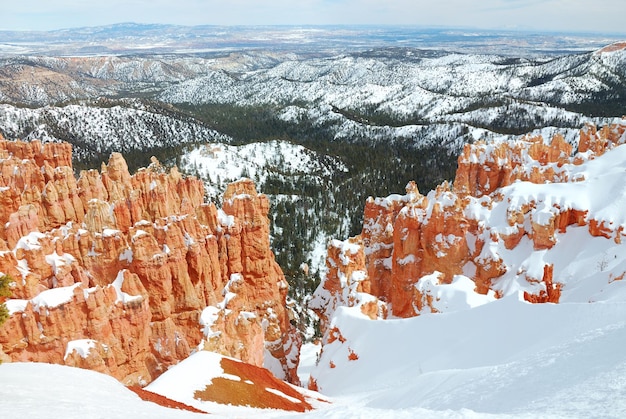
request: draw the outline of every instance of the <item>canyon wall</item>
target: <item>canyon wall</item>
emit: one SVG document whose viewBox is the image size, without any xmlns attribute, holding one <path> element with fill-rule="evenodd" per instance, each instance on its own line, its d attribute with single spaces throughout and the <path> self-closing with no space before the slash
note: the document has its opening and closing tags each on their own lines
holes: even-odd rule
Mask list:
<svg viewBox="0 0 626 419">
<path fill-rule="evenodd" d="M 253 181 L 242 180 L 228 186 L 221 209 L 205 201 L 202 181 L 181 175 L 176 169 L 166 170 L 156 161 L 131 176 L 123 156 L 114 152 L 100 170 L 82 171 L 78 179 L 73 175 L 71 145 L 34 142 L 10 142 L 0 138 L 0 272 L 13 277 L 12 299 L 5 301 L 12 315 L 0 331 L 0 355 L 4 360 L 49 362 L 89 368 L 112 375 L 127 384 L 146 384 L 195 350 L 209 349 L 258 366 L 268 365 L 278 377 L 296 383 L 300 338 L 290 321 L 286 306 L 287 282 L 271 251 L 269 241 L 268 198 L 256 192 Z"/>
<path fill-rule="evenodd" d="M 583 166 L 625 142 L 626 121 L 598 129 L 590 124 L 581 130 L 577 152 L 558 134 L 547 143 L 541 136 L 528 136 L 517 141 L 467 144 L 459 157 L 456 177 L 452 185 L 445 182 L 424 197 L 413 182 L 408 183 L 405 195 L 393 195 L 386 198 L 369 198 L 365 207 L 362 234 L 346 241 L 333 241 L 329 246 L 327 262 L 328 275 L 316 291 L 310 306 L 320 315 L 322 331 L 331 336 L 333 312 L 340 306 L 357 307 L 370 318 L 407 317 L 470 305 L 493 300 L 519 291 L 524 299 L 532 303 L 559 302 L 564 284 L 555 280 L 554 266 L 543 258 L 570 226 L 586 228 L 589 238 L 600 237 L 622 243 L 623 225 L 593 203 L 592 193 Z M 536 255 L 534 265 L 518 262 L 532 254 Z"/>
</svg>

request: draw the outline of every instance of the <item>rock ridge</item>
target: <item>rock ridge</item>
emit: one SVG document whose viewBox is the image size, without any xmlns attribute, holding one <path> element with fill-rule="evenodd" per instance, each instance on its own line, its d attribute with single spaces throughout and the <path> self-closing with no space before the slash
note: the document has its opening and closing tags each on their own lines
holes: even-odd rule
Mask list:
<svg viewBox="0 0 626 419">
<path fill-rule="evenodd" d="M 15 278 L 12 299 L 6 302 L 12 315 L 0 332 L 0 351 L 13 361 L 35 361 L 74 365 L 107 373 L 128 384 L 148 384 L 168 368 L 197 350 L 210 349 L 258 366 L 269 365 L 276 377 L 296 383 L 300 337 L 290 322 L 285 302 L 288 286 L 269 246 L 268 197 L 257 193 L 253 181 L 243 179 L 229 186 L 222 209 L 204 201 L 204 187 L 200 179 L 182 176 L 175 167 L 167 171 L 155 159 L 150 166 L 131 175 L 123 157 L 115 152 L 100 170 L 82 171 L 77 179 L 73 174 L 70 144 L 7 141 L 0 137 L 0 271 Z"/>
<path fill-rule="evenodd" d="M 369 318 L 407 317 L 446 310 L 450 301 L 462 295 L 467 304 L 478 304 L 515 293 L 531 303 L 559 303 L 563 288 L 551 263 L 542 262 L 541 269 L 519 268 L 516 273 L 503 259 L 502 253 L 524 245 L 531 253 L 551 250 L 570 226 L 585 228 L 589 237 L 602 237 L 621 244 L 624 227 L 605 216 L 589 202 L 563 197 L 579 194 L 587 174 L 579 168 L 626 142 L 626 120 L 598 129 L 590 124 L 581 129 L 577 151 L 558 134 L 547 142 L 540 136 L 526 136 L 516 141 L 467 144 L 458 159 L 458 167 L 454 184 L 445 182 L 426 195 L 422 195 L 413 181 L 406 186 L 406 194 L 366 200 L 362 233 L 345 241 L 335 240 L 329 244 L 327 260 L 328 274 L 315 292 L 310 305 L 320 317 L 322 331 L 329 341 L 333 313 L 339 306 L 356 307 Z M 557 185 L 572 191 L 569 195 L 538 193 L 534 185 Z"/>
</svg>

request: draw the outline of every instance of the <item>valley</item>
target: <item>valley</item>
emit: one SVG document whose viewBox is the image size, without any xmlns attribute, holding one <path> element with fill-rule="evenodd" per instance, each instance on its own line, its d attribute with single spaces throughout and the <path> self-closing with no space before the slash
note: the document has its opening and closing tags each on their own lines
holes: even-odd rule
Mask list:
<svg viewBox="0 0 626 419">
<path fill-rule="evenodd" d="M 10 305 L 12 328 L 25 331 L 27 344 L 18 335 L 0 334 L 5 352 L 18 361 L 37 360 L 79 366 L 110 374 L 126 384 L 147 384 L 161 375 L 160 394 L 199 409 L 216 406 L 198 402 L 191 384 L 177 399 L 170 390 L 177 379 L 162 373 L 202 348 L 270 369 L 278 377 L 296 384 L 300 344 L 307 351 L 325 350 L 313 356 L 308 351 L 309 387 L 339 398 L 335 415 L 352 411 L 344 395 L 377 394 L 363 409 L 388 409 L 396 378 L 407 381 L 424 403 L 401 402 L 412 414 L 444 410 L 447 390 L 464 400 L 451 408 L 515 416 L 521 407 L 512 402 L 476 402 L 451 384 L 431 393 L 428 379 L 468 383 L 476 377 L 475 392 L 487 391 L 490 374 L 499 369 L 511 393 L 528 391 L 528 383 L 514 384 L 506 377 L 523 374 L 524 362 L 537 377 L 542 369 L 528 342 L 509 350 L 512 359 L 471 356 L 503 343 L 494 337 L 472 336 L 462 314 L 493 328 L 506 328 L 492 318 L 512 315 L 518 323 L 504 334 L 513 340 L 514 328 L 532 336 L 534 330 L 517 318 L 527 316 L 536 325 L 544 314 L 561 320 L 575 311 L 572 305 L 601 301 L 616 303 L 614 309 L 587 308 L 598 320 L 564 330 L 563 341 L 538 333 L 543 352 L 556 358 L 564 350 L 584 359 L 595 346 L 587 343 L 575 352 L 573 342 L 597 329 L 604 338 L 622 342 L 621 324 L 602 329 L 612 314 L 623 312 L 622 216 L 602 210 L 605 197 L 587 191 L 606 191 L 608 208 L 618 207 L 626 93 L 626 46 L 607 36 L 482 33 L 471 37 L 449 31 L 378 28 L 221 28 L 123 24 L 74 32 L 29 33 L 30 40 L 6 32 L 0 43 L 0 119 L 1 157 L 8 180 L 0 188 L 5 205 L 0 264 L 22 280 Z M 390 350 L 377 337 L 419 348 L 420 361 L 403 349 L 397 356 L 418 378 L 414 381 L 388 359 L 373 367 Z M 433 333 L 440 313 L 451 313 L 443 329 L 480 349 L 454 359 L 464 349 Z M 58 331 L 55 322 L 67 319 L 65 311 L 82 313 L 68 330 Z M 432 345 L 431 351 L 405 335 L 418 330 Z M 48 300 L 56 288 L 66 288 L 61 302 Z M 122 327 L 130 327 L 133 343 L 116 335 Z M 554 365 L 554 377 L 571 366 L 568 360 Z M 532 303 L 556 303 L 566 308 L 530 308 Z M 606 375 L 620 360 L 610 358 L 600 373 Z M 100 339 L 87 335 L 100 327 L 109 331 Z M 572 401 L 575 387 L 567 387 L 560 397 Z M 325 413 L 313 394 L 301 396 Z M 374 390 L 377 379 L 388 387 Z M 32 151 L 21 141 L 35 141 Z M 555 417 L 568 411 L 552 408 Z"/>
<path fill-rule="evenodd" d="M 272 244 L 292 286 L 292 295 L 302 306 L 325 272 L 324 255 L 329 238 L 358 234 L 361 228 L 363 202 L 370 196 L 383 196 L 396 192 L 412 179 L 425 191 L 446 180 L 453 180 L 457 157 L 464 145 L 480 139 L 488 141 L 531 133 L 549 138 L 558 130 L 574 145 L 578 131 L 585 123 L 606 124 L 621 116 L 621 105 L 625 99 L 626 55 L 623 50 L 582 52 L 565 55 L 527 52 L 522 56 L 463 54 L 441 50 L 392 47 L 311 53 L 309 49 L 285 48 L 274 50 L 255 49 L 199 55 L 165 55 L 50 57 L 8 57 L 1 61 L 0 91 L 0 132 L 7 138 L 37 139 L 70 142 L 74 148 L 74 166 L 77 170 L 96 167 L 114 151 L 124 153 L 131 172 L 149 164 L 152 154 L 167 166 L 177 165 L 182 172 L 202 176 L 213 197 L 219 196 L 227 183 L 247 174 L 219 167 L 201 171 L 193 156 L 208 143 L 235 146 L 257 145 L 256 155 L 267 156 L 267 161 L 254 163 L 263 167 L 264 175 L 256 170 L 247 173 L 272 200 Z M 271 161 L 272 140 L 308 148 L 316 165 L 326 167 L 322 174 L 308 169 L 292 171 L 280 161 Z M 238 148 L 224 148 L 224 160 L 238 161 Z M 302 325 L 310 339 L 312 324 Z M 310 268 L 305 276 L 300 268 L 304 263 Z"/>
</svg>

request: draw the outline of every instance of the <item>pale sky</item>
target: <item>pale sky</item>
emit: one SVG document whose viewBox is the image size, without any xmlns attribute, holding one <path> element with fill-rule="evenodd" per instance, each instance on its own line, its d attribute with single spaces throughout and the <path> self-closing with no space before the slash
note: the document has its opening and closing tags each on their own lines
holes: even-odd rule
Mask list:
<svg viewBox="0 0 626 419">
<path fill-rule="evenodd" d="M 0 30 L 44 30 L 101 25 L 125 22 L 191 25 L 290 25 L 369 24 L 436 26 L 484 29 L 506 29 L 579 32 L 626 33 L 626 0 L 97 0 L 0 0 Z"/>
</svg>

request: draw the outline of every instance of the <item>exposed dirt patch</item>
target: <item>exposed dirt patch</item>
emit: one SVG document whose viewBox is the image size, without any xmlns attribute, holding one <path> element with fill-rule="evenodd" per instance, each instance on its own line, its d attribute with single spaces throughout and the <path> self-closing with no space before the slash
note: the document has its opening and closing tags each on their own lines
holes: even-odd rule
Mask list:
<svg viewBox="0 0 626 419">
<path fill-rule="evenodd" d="M 128 389 L 136 393 L 141 399 L 145 401 L 149 401 L 160 405 L 165 407 L 189 411 L 197 413 L 202 413 L 206 414 L 208 413 L 194 407 L 187 405 L 183 403 L 172 400 L 164 396 L 145 390 L 138 386 L 129 386 Z"/>
<path fill-rule="evenodd" d="M 226 374 L 240 377 L 240 380 L 219 377 L 212 379 L 212 383 L 203 390 L 199 390 L 194 393 L 194 398 L 205 401 L 259 408 L 269 408 L 290 411 L 304 412 L 313 408 L 305 399 L 304 396 L 295 390 L 289 385 L 273 376 L 268 370 L 248 364 L 225 358 L 221 362 L 221 366 Z M 276 394 L 277 391 L 285 395 Z"/>
<path fill-rule="evenodd" d="M 599 53 L 604 53 L 622 50 L 626 48 L 626 42 L 618 42 L 611 45 L 605 47 L 600 50 Z"/>
</svg>

